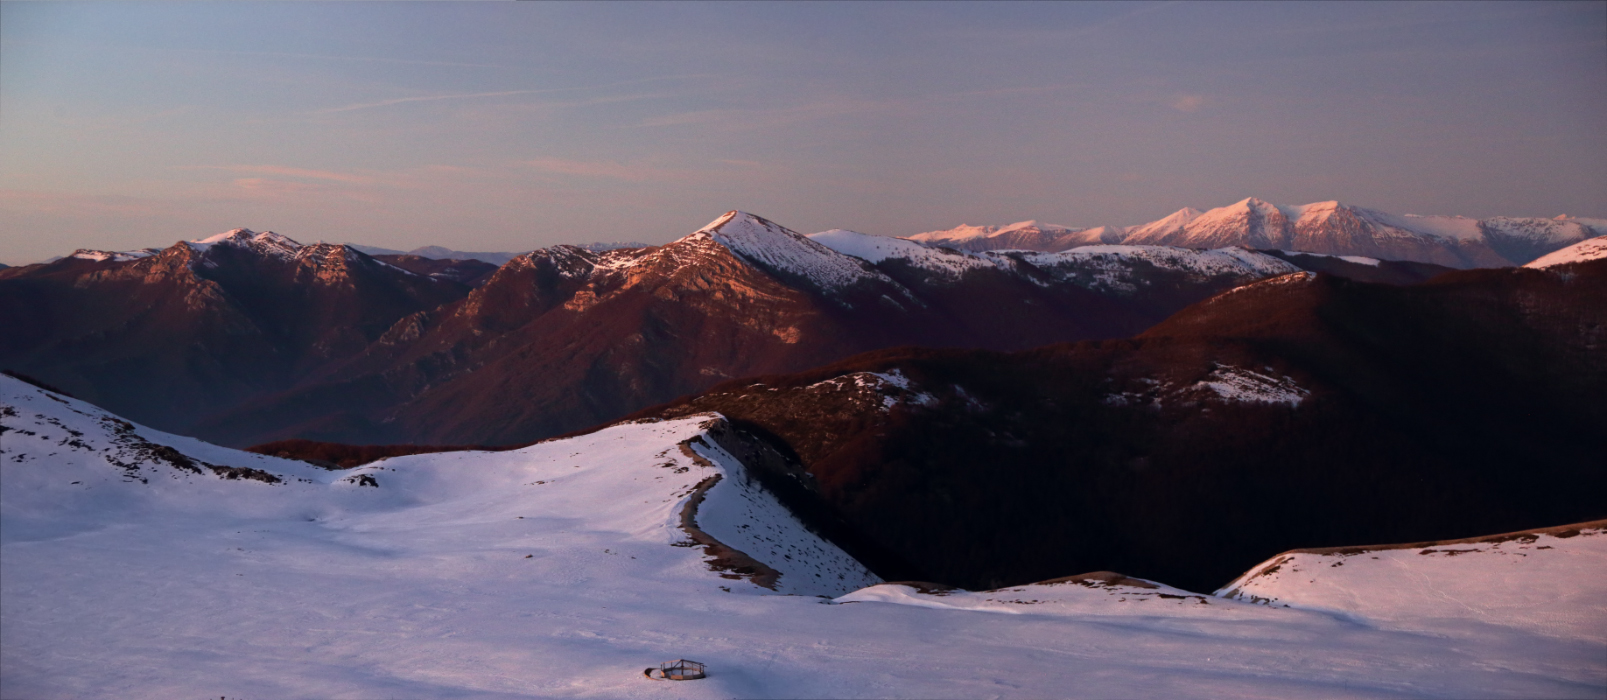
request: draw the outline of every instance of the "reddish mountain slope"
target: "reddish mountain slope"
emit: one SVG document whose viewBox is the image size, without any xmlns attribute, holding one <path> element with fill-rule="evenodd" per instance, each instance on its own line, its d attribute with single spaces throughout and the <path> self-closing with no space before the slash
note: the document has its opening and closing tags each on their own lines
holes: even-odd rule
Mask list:
<svg viewBox="0 0 1607 700">
<path fill-rule="evenodd" d="M 755 216 L 732 212 L 699 231 L 664 247 L 593 252 L 562 245 L 515 258 L 459 304 L 407 317 L 358 358 L 299 387 L 220 416 L 201 427 L 210 439 L 244 445 L 294 437 L 351 442 L 517 443 L 570 431 L 710 386 L 730 377 L 801 370 L 871 349 L 902 345 L 1015 349 L 1067 340 L 1131 335 L 1188 303 L 1247 281 L 1297 269 L 1277 259 L 1246 252 L 1230 254 L 1175 250 L 1156 258 L 1138 250 L 1112 251 L 1103 257 L 967 256 L 924 248 L 867 261 Z"/>
<path fill-rule="evenodd" d="M 243 400 L 285 387 L 327 365 L 358 354 L 401 317 L 463 297 L 469 288 L 459 283 L 415 275 L 342 246 L 298 244 L 281 236 L 241 229 L 200 241 L 178 243 L 164 250 L 122 254 L 85 251 L 48 264 L 6 269 L 0 280 L 0 366 L 26 372 L 122 414 L 163 429 L 187 431 L 197 418 L 233 407 Z"/>
</svg>

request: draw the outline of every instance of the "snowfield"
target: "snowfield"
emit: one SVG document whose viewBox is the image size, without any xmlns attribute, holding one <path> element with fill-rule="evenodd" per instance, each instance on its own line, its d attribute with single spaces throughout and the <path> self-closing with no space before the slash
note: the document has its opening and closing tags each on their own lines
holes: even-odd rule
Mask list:
<svg viewBox="0 0 1607 700">
<path fill-rule="evenodd" d="M 1421 631 L 1494 625 L 1539 636 L 1588 641 L 1607 651 L 1607 586 L 1590 583 L 1605 573 L 1601 563 L 1607 560 L 1607 520 L 1584 526 L 1561 527 L 1509 535 L 1408 546 L 1338 548 L 1287 552 L 1253 569 L 1220 591 L 1225 597 L 1273 605 L 1287 605 L 1363 619 L 1380 628 Z"/>
<path fill-rule="evenodd" d="M 957 279 L 969 270 L 995 267 L 1001 263 L 975 254 L 938 247 L 932 247 L 907 239 L 877 236 L 839 229 L 809 235 L 808 238 L 837 252 L 864 260 L 876 265 L 890 259 L 900 260 L 915 267 L 931 271 L 949 279 Z"/>
<path fill-rule="evenodd" d="M 1605 537 L 1585 535 L 1502 542 L 1500 554 L 1349 556 L 1342 565 L 1258 566 L 1230 597 L 1192 593 L 1113 574 L 1095 574 L 984 593 L 881 582 L 837 548 L 813 535 L 760 487 L 722 445 L 724 422 L 716 415 L 615 426 L 514 451 L 416 454 L 341 472 L 230 450 L 136 426 L 91 406 L 0 375 L 0 698 L 116 698 L 951 697 L 1600 697 L 1607 691 Z M 709 664 L 709 679 L 677 683 L 644 679 L 641 669 L 683 656 Z M 896 386 L 902 377 L 876 375 L 863 383 Z"/>
<path fill-rule="evenodd" d="M 1525 267 L 1540 269 L 1566 264 L 1607 258 L 1607 236 L 1592 237 L 1565 248 L 1555 251 L 1528 263 Z"/>
<path fill-rule="evenodd" d="M 1132 293 L 1145 284 L 1137 273 L 1140 263 L 1164 270 L 1181 271 L 1200 279 L 1222 276 L 1235 276 L 1243 278 L 1264 278 L 1296 272 L 1301 269 L 1283 260 L 1264 254 L 1239 248 L 1203 250 L 1165 246 L 1131 245 L 1092 245 L 1055 253 L 1020 253 L 1025 261 L 1048 272 L 1060 282 L 1078 283 L 1090 289 Z"/>
</svg>

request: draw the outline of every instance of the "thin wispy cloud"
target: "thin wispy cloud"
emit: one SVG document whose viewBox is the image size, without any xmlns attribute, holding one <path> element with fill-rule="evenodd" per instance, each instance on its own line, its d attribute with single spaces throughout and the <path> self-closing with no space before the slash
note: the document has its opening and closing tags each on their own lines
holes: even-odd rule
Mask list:
<svg viewBox="0 0 1607 700">
<path fill-rule="evenodd" d="M 179 166 L 178 169 L 195 170 L 219 170 L 238 173 L 272 175 L 296 178 L 331 181 L 352 184 L 372 184 L 377 180 L 370 176 L 339 172 L 270 165 L 233 165 L 219 166 L 203 165 L 201 166 Z"/>
<path fill-rule="evenodd" d="M 1200 95 L 1185 94 L 1177 96 L 1171 100 L 1170 105 L 1175 110 L 1187 113 L 1191 113 L 1196 111 L 1205 103 L 1205 98 Z"/>
<path fill-rule="evenodd" d="M 799 105 L 770 108 L 722 108 L 684 112 L 648 118 L 639 123 L 644 127 L 657 127 L 708 124 L 729 124 L 746 127 L 769 127 L 816 119 L 879 111 L 907 105 L 910 101 L 902 99 L 876 100 L 846 99 L 822 99 Z"/>
<path fill-rule="evenodd" d="M 493 64 L 394 58 L 363 56 L 349 56 L 260 51 L 251 51 L 187 48 L 173 48 L 165 50 L 188 53 L 200 53 L 220 55 L 257 56 L 267 57 L 354 62 L 451 67 L 506 69 L 511 67 Z"/>
<path fill-rule="evenodd" d="M 345 112 L 416 102 L 487 98 L 546 93 L 565 89 L 554 89 L 550 90 L 520 90 L 454 94 L 419 96 L 391 99 L 368 103 L 360 103 L 334 108 L 315 110 L 313 114 L 321 114 Z"/>
<path fill-rule="evenodd" d="M 522 165 L 544 172 L 554 174 L 601 178 L 637 182 L 655 180 L 664 180 L 684 178 L 692 174 L 692 171 L 678 168 L 667 168 L 639 163 L 625 163 L 614 161 L 582 160 L 546 157 L 522 161 Z"/>
<path fill-rule="evenodd" d="M 523 95 L 548 94 L 606 89 L 636 85 L 645 83 L 713 77 L 705 74 L 662 76 L 602 84 L 540 89 L 529 89 L 468 93 L 457 93 L 403 97 L 364 103 L 357 103 L 339 107 L 316 110 L 310 113 L 317 114 L 336 113 L 391 106 L 405 103 L 468 99 L 479 99 Z M 575 105 L 587 105 L 613 101 L 628 101 L 650 96 L 629 95 L 580 101 Z"/>
<path fill-rule="evenodd" d="M 772 127 L 810 120 L 850 115 L 928 109 L 939 103 L 1048 93 L 1073 89 L 1075 85 L 1051 85 L 1023 86 L 938 93 L 923 95 L 882 99 L 825 98 L 798 105 L 769 108 L 719 108 L 676 113 L 646 118 L 638 124 L 643 127 L 657 127 L 714 124 L 727 124 L 749 127 Z"/>
</svg>

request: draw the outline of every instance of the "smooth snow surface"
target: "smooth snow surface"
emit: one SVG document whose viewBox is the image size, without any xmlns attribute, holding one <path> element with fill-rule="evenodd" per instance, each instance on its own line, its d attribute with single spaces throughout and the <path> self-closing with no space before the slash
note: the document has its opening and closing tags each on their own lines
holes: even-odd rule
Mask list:
<svg viewBox="0 0 1607 700">
<path fill-rule="evenodd" d="M 1529 263 L 1524 267 L 1533 268 L 1545 268 L 1557 265 L 1607 258 L 1607 236 L 1601 236 L 1581 241 L 1571 246 L 1552 252 Z"/>
<path fill-rule="evenodd" d="M 1459 629 L 1471 631 L 1488 626 L 1518 630 L 1537 636 L 1588 642 L 1607 653 L 1607 569 L 1607 523 L 1591 528 L 1570 528 L 1554 534 L 1538 533 L 1410 547 L 1356 548 L 1288 552 L 1258 566 L 1222 590 L 1226 597 L 1274 606 L 1286 605 L 1360 619 L 1381 628 L 1426 632 Z"/>
<path fill-rule="evenodd" d="M 1567 610 L 1566 601 L 1600 595 L 1603 577 L 1558 579 L 1539 586 L 1517 575 L 1484 576 L 1476 564 L 1458 575 L 1483 577 L 1484 587 L 1456 589 L 1470 605 L 1491 602 L 1476 615 L 1446 606 L 1410 626 L 1368 617 L 1366 605 L 1338 613 L 1227 600 L 1110 575 L 986 592 L 923 593 L 907 585 L 880 584 L 834 547 L 809 534 L 709 438 L 720 425 L 714 416 L 614 426 L 592 434 L 501 453 L 462 452 L 400 457 L 345 472 L 243 453 L 134 426 L 90 406 L 0 376 L 0 698 L 57 698 L 1016 697 L 1600 697 L 1607 689 L 1599 625 L 1533 626 L 1532 590 L 1553 596 L 1545 610 Z M 680 513 L 711 483 L 694 513 L 700 530 L 781 573 L 774 591 L 710 566 L 710 554 L 690 543 Z M 1602 549 L 1557 547 L 1498 562 L 1508 571 L 1555 575 L 1564 556 L 1577 571 L 1602 571 Z M 1355 599 L 1399 601 L 1424 555 L 1402 556 L 1397 577 L 1346 584 Z M 646 680 L 641 669 L 677 657 L 706 662 L 709 679 L 679 683 Z M 851 378 L 889 390 L 913 388 L 901 374 Z M 281 483 L 221 478 L 223 473 L 278 477 Z"/>
</svg>

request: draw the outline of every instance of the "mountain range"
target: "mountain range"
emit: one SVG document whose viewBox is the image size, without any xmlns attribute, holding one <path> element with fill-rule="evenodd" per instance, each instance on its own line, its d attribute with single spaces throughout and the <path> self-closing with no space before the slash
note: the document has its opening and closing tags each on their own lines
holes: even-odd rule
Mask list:
<svg viewBox="0 0 1607 700">
<path fill-rule="evenodd" d="M 522 254 L 511 252 L 472 252 L 455 250 L 437 245 L 424 246 L 407 251 L 357 244 L 346 244 L 350 247 L 366 254 L 382 258 L 389 256 L 410 256 L 433 260 L 477 261 L 499 266 Z M 573 245 L 581 248 L 598 252 L 619 248 L 646 247 L 650 244 L 638 242 L 593 242 Z"/>
<path fill-rule="evenodd" d="M 1607 485 L 1607 362 L 1607 259 L 1528 269 L 1462 271 L 1413 286 L 1373 284 L 1303 271 L 1252 283 L 1188 307 L 1133 338 L 1051 345 L 1017 353 L 892 348 L 798 374 L 748 377 L 634 416 L 666 419 L 714 411 L 769 444 L 767 464 L 776 490 L 884 578 L 934 581 L 973 590 L 1020 584 L 1076 571 L 1114 570 L 1198 590 L 1221 586 L 1236 573 L 1287 548 L 1442 539 L 1607 517 L 1598 495 Z"/>
<path fill-rule="evenodd" d="M 1088 233 L 1065 250 L 1027 250 L 1051 226 L 1018 226 L 986 249 L 834 230 L 808 235 L 736 210 L 666 246 L 550 247 L 502 263 L 363 250 L 241 229 L 160 249 L 80 252 L 50 263 L 1 270 L 0 409 L 1 697 L 655 696 L 668 687 L 721 696 L 1197 695 L 1210 697 L 1400 695 L 1598 697 L 1604 688 L 1607 480 L 1607 241 L 1580 219 L 1529 229 L 1530 250 L 1496 234 L 1419 237 L 1377 212 L 1246 204 L 1243 217 L 1196 214 L 1167 232 Z M 710 664 L 699 685 L 652 684 L 641 668 L 688 655 Z M 1473 269 L 1389 256 L 1417 251 L 1458 265 L 1541 250 L 1520 267 Z"/>
<path fill-rule="evenodd" d="M 1130 335 L 1193 301 L 1250 280 L 1297 269 L 1280 259 L 1252 252 L 1139 249 L 1049 255 L 1030 253 L 972 255 L 846 232 L 804 236 L 759 217 L 733 211 L 698 231 L 664 247 L 593 252 L 559 245 L 514 260 L 458 304 L 413 316 L 363 354 L 314 382 L 213 417 L 195 428 L 201 434 L 240 445 L 296 436 L 355 442 L 519 443 L 574 430 L 738 376 L 815 367 L 865 350 L 902 345 L 1018 349 L 1063 340 Z M 900 252 L 873 260 L 846 254 L 851 240 L 886 245 L 902 243 Z"/>
<path fill-rule="evenodd" d="M 1005 226 L 969 226 L 912 235 L 911 240 L 974 251 L 1004 249 L 1055 251 L 1100 244 L 1167 245 L 1193 248 L 1213 248 L 1234 246 L 1431 263 L 1456 268 L 1519 266 L 1547 253 L 1588 238 L 1607 235 L 1607 220 L 1559 216 L 1553 219 L 1500 217 L 1478 219 L 1456 216 L 1397 215 L 1331 201 L 1300 205 L 1275 205 L 1253 197 L 1205 212 L 1187 207 L 1159 220 L 1142 225 L 1074 228 L 1027 221 Z"/>
<path fill-rule="evenodd" d="M 118 252 L 82 250 L 52 263 L 0 270 L 0 322 L 15 331 L 0 341 L 0 366 L 28 373 L 152 425 L 241 446 L 291 438 L 367 443 L 517 444 L 585 427 L 740 376 L 801 371 L 870 350 L 907 345 L 1019 350 L 1057 342 L 1132 336 L 1188 305 L 1242 284 L 1302 270 L 1389 284 L 1415 284 L 1452 269 L 1445 265 L 1356 254 L 1384 233 L 1412 238 L 1382 224 L 1410 219 L 1336 205 L 1279 208 L 1248 199 L 1235 207 L 1176 216 L 1122 233 L 1121 240 L 1187 243 L 1183 246 L 1115 243 L 1110 229 L 1077 234 L 1085 244 L 1053 252 L 1026 250 L 1034 236 L 1054 235 L 1067 246 L 1071 233 L 1041 226 L 899 239 L 835 230 L 805 236 L 750 213 L 734 212 L 664 247 L 558 246 L 515 256 L 499 267 L 444 249 L 368 256 L 355 246 L 298 243 L 284 236 L 241 229 L 160 249 Z M 1591 231 L 1592 220 L 1472 220 L 1426 217 L 1443 232 L 1465 229 L 1457 265 L 1499 237 L 1489 231 L 1525 231 L 1539 251 Z M 1337 253 L 1252 250 L 1241 244 L 1298 245 L 1351 245 Z M 956 249 L 981 242 L 1009 247 L 982 251 Z M 1344 238 L 1334 233 L 1347 221 L 1360 233 Z M 171 398 L 158 405 L 146 399 L 158 391 Z"/>
<path fill-rule="evenodd" d="M 242 230 L 152 253 L 81 252 L 57 262 L 0 272 L 0 321 L 20 330 L 0 345 L 0 365 L 30 374 L 154 425 L 241 446 L 292 437 L 358 442 L 513 443 L 578 429 L 742 375 L 802 370 L 868 350 L 901 345 L 1019 349 L 1060 341 L 1132 335 L 1188 304 L 1246 282 L 1301 269 L 1283 259 L 1251 251 L 1116 246 L 1055 253 L 1011 252 L 968 253 L 842 231 L 805 236 L 756 216 L 734 212 L 665 247 L 593 251 L 562 245 L 519 256 L 484 278 L 484 268 L 451 275 L 441 261 L 369 256 L 346 246 L 302 246 L 280 235 Z M 168 386 L 175 399 L 155 408 L 147 399 L 156 386 Z M 345 261 L 312 274 L 288 273 L 326 259 Z"/>
<path fill-rule="evenodd" d="M 6 269 L 0 282 L 0 365 L 34 374 L 84 397 L 174 429 L 263 393 L 280 390 L 319 368 L 362 351 L 402 318 L 465 297 L 472 288 L 449 279 L 415 274 L 341 245 L 302 245 L 277 234 L 239 229 L 198 241 L 180 242 L 165 249 L 120 253 L 81 251 L 52 263 Z"/>
</svg>

